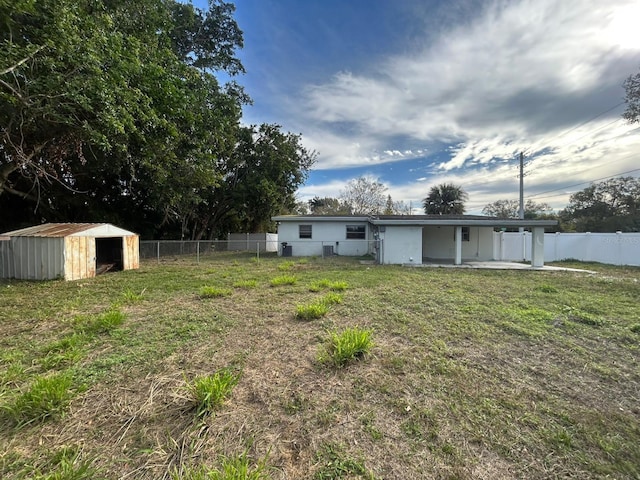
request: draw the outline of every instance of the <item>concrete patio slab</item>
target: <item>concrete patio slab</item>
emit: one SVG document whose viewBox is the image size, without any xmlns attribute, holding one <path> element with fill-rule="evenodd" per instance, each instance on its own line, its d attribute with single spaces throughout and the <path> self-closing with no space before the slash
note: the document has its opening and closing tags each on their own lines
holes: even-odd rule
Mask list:
<svg viewBox="0 0 640 480">
<path fill-rule="evenodd" d="M 528 263 L 523 263 L 499 261 L 466 261 L 459 265 L 456 265 L 450 262 L 429 261 L 425 261 L 421 264 L 405 264 L 405 266 L 417 267 L 446 268 L 490 269 L 495 270 L 524 270 L 547 271 L 567 271 L 594 274 L 596 272 L 588 270 L 563 267 L 551 266 L 545 265 L 541 267 L 533 267 Z"/>
</svg>

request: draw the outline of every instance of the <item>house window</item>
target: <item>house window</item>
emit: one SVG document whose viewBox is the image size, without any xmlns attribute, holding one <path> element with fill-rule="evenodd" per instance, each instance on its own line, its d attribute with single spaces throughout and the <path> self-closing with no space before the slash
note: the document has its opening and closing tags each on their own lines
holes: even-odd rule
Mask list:
<svg viewBox="0 0 640 480">
<path fill-rule="evenodd" d="M 299 225 L 299 238 L 302 239 L 311 239 L 312 237 L 312 225 Z"/>
<path fill-rule="evenodd" d="M 366 239 L 366 230 L 365 232 L 366 226 L 364 225 L 346 225 L 346 239 Z"/>
<path fill-rule="evenodd" d="M 467 241 L 466 242 L 470 241 L 470 227 L 462 227 L 462 240 L 463 242 Z M 456 236 L 455 234 L 457 230 L 454 226 L 454 241 L 456 240 Z"/>
</svg>

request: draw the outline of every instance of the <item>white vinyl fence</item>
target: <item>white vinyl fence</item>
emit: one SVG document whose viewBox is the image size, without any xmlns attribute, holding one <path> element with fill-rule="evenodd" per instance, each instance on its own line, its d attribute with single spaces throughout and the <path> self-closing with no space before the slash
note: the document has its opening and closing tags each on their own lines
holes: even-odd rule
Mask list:
<svg viewBox="0 0 640 480">
<path fill-rule="evenodd" d="M 548 262 L 572 259 L 583 261 L 590 261 L 616 265 L 640 266 L 640 233 L 549 233 L 544 235 L 544 261 Z M 531 249 L 531 233 L 503 232 L 495 232 L 494 237 L 494 259 L 504 261 L 530 261 Z"/>
</svg>

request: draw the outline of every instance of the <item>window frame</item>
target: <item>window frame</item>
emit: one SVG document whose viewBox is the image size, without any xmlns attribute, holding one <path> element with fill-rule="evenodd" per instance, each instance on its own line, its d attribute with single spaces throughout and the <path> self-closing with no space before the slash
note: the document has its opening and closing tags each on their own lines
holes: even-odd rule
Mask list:
<svg viewBox="0 0 640 480">
<path fill-rule="evenodd" d="M 299 224 L 299 239 L 312 239 L 312 235 L 313 231 L 312 224 Z"/>
<path fill-rule="evenodd" d="M 366 240 L 366 225 L 351 224 L 345 226 L 345 238 L 348 240 Z M 350 227 L 354 231 L 349 231 Z"/>
<path fill-rule="evenodd" d="M 470 227 L 468 226 L 462 226 L 461 229 L 462 238 L 462 242 L 469 242 L 470 240 Z M 454 227 L 454 243 L 456 240 L 456 235 L 457 229 L 458 228 Z"/>
</svg>

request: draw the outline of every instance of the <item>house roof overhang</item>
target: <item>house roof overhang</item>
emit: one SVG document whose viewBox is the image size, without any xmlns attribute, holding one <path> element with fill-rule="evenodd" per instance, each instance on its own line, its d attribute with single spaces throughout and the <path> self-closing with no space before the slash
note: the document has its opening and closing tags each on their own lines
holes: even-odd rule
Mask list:
<svg viewBox="0 0 640 480">
<path fill-rule="evenodd" d="M 352 222 L 357 221 L 368 222 L 373 225 L 396 226 L 473 226 L 498 228 L 543 227 L 552 227 L 558 224 L 557 220 L 511 219 L 505 219 L 493 217 L 466 215 L 398 215 L 376 216 L 326 216 L 316 215 L 284 215 L 271 218 L 277 222 Z"/>
<path fill-rule="evenodd" d="M 370 217 L 366 216 L 353 216 L 349 215 L 343 216 L 313 215 L 282 215 L 272 217 L 272 220 L 278 222 L 366 222 L 370 221 Z"/>
</svg>

